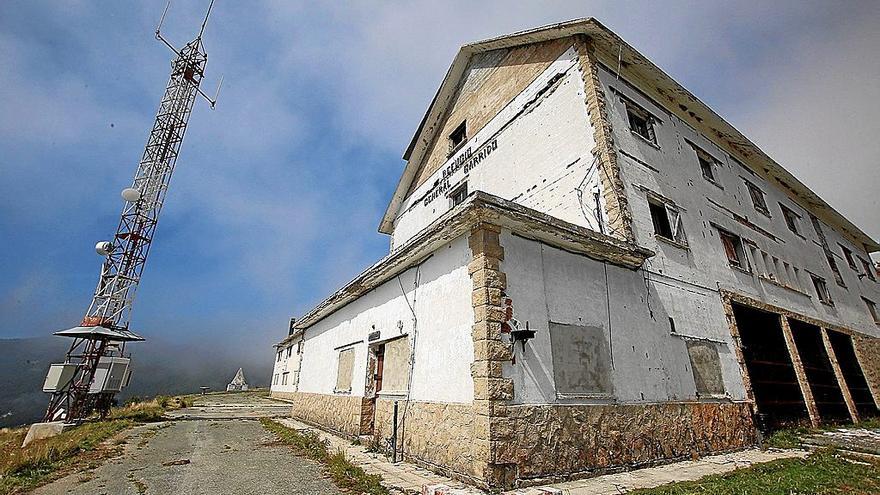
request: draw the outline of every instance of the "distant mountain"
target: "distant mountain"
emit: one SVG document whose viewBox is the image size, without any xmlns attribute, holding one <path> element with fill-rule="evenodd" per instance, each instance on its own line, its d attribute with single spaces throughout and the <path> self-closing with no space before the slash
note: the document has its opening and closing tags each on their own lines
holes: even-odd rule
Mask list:
<svg viewBox="0 0 880 495">
<path fill-rule="evenodd" d="M 171 343 L 153 339 L 147 342 L 131 344 L 133 374 L 131 384 L 120 396 L 120 401 L 132 396 L 146 397 L 161 394 L 197 393 L 200 386 L 207 386 L 214 390 L 225 390 L 226 385 L 234 376 L 239 367 L 243 368 L 246 379 L 251 387 L 268 386 L 273 363 L 270 349 L 263 358 L 253 353 L 242 355 L 227 349 L 218 349 L 215 343 Z M 42 418 L 49 396 L 41 391 L 49 364 L 62 361 L 71 340 L 60 337 L 42 337 L 22 339 L 0 339 L 0 428 L 34 422 Z"/>
</svg>

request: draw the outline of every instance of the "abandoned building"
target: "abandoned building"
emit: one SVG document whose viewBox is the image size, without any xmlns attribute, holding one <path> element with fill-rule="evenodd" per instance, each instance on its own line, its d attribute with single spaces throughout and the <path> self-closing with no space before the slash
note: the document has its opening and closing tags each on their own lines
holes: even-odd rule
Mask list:
<svg viewBox="0 0 880 495">
<path fill-rule="evenodd" d="M 880 395 L 880 285 L 869 254 L 880 246 L 672 78 L 595 19 L 583 19 L 468 44 L 459 50 L 405 153 L 406 166 L 378 230 L 390 236 L 390 253 L 295 322 L 276 348 L 272 395 L 291 401 L 293 416 L 343 435 L 372 437 L 383 450 L 394 448 L 405 459 L 484 487 L 523 486 L 747 447 L 758 442 L 759 432 L 792 424 L 852 422 L 877 414 Z"/>
</svg>

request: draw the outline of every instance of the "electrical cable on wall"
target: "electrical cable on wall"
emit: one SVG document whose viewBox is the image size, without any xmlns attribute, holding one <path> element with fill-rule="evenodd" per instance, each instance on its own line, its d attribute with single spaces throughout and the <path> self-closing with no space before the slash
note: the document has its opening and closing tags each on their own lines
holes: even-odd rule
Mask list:
<svg viewBox="0 0 880 495">
<path fill-rule="evenodd" d="M 610 306 L 610 290 L 607 269 L 607 262 L 602 262 L 604 271 L 606 295 L 606 308 L 608 315 L 609 343 L 609 349 L 611 369 L 614 370 L 613 340 L 612 325 L 612 320 Z"/>
<path fill-rule="evenodd" d="M 590 165 L 582 181 L 575 189 L 578 198 L 579 206 L 586 220 L 594 220 L 602 233 L 603 229 L 603 223 L 601 219 L 601 214 L 598 209 L 594 212 L 585 207 L 584 195 L 584 191 L 587 185 L 592 181 L 593 177 L 598 169 L 598 164 L 599 160 L 598 156 L 594 156 L 593 160 Z"/>
</svg>

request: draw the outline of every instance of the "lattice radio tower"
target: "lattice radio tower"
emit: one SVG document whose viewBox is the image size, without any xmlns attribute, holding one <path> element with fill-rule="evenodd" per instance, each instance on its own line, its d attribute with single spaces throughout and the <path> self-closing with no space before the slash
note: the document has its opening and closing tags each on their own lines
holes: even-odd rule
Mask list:
<svg viewBox="0 0 880 495">
<path fill-rule="evenodd" d="M 130 380 L 130 358 L 125 353 L 126 342 L 145 340 L 129 330 L 132 304 L 149 252 L 160 214 L 195 100 L 202 95 L 214 109 L 220 85 L 213 100 L 200 89 L 208 57 L 201 40 L 213 5 L 211 0 L 197 37 L 178 50 L 161 35 L 161 28 L 170 5 L 169 0 L 155 33 L 157 38 L 177 55 L 171 65 L 171 73 L 143 154 L 130 187 L 123 190 L 122 195 L 125 202 L 116 232 L 112 240 L 99 242 L 96 246 L 97 252 L 105 257 L 92 301 L 79 326 L 54 334 L 74 338 L 63 363 L 51 365 L 43 389 L 52 395 L 43 421 L 81 422 L 95 411 L 106 416 L 114 397 Z"/>
</svg>

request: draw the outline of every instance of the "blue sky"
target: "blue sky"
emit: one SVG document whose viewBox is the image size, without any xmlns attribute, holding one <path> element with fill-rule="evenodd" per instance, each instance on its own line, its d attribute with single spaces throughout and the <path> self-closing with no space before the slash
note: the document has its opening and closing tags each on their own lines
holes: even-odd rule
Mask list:
<svg viewBox="0 0 880 495">
<path fill-rule="evenodd" d="M 226 76 L 216 111 L 198 103 L 192 118 L 135 307 L 132 328 L 153 339 L 198 341 L 268 356 L 270 344 L 285 335 L 287 318 L 303 312 L 387 252 L 388 239 L 375 230 L 404 164 L 400 157 L 460 44 L 575 17 L 595 16 L 670 73 L 874 238 L 880 238 L 879 174 L 880 134 L 880 2 L 480 2 L 218 2 L 204 38 L 209 57 L 205 90 L 212 91 L 220 74 Z M 6 0 L 0 8 L 0 338 L 46 335 L 79 322 L 94 288 L 101 260 L 93 251 L 95 241 L 112 237 L 122 203 L 118 192 L 130 182 L 168 75 L 171 53 L 152 38 L 164 2 L 71 1 L 57 2 Z M 172 5 L 163 31 L 179 45 L 193 37 L 207 1 L 179 0 Z"/>
</svg>

